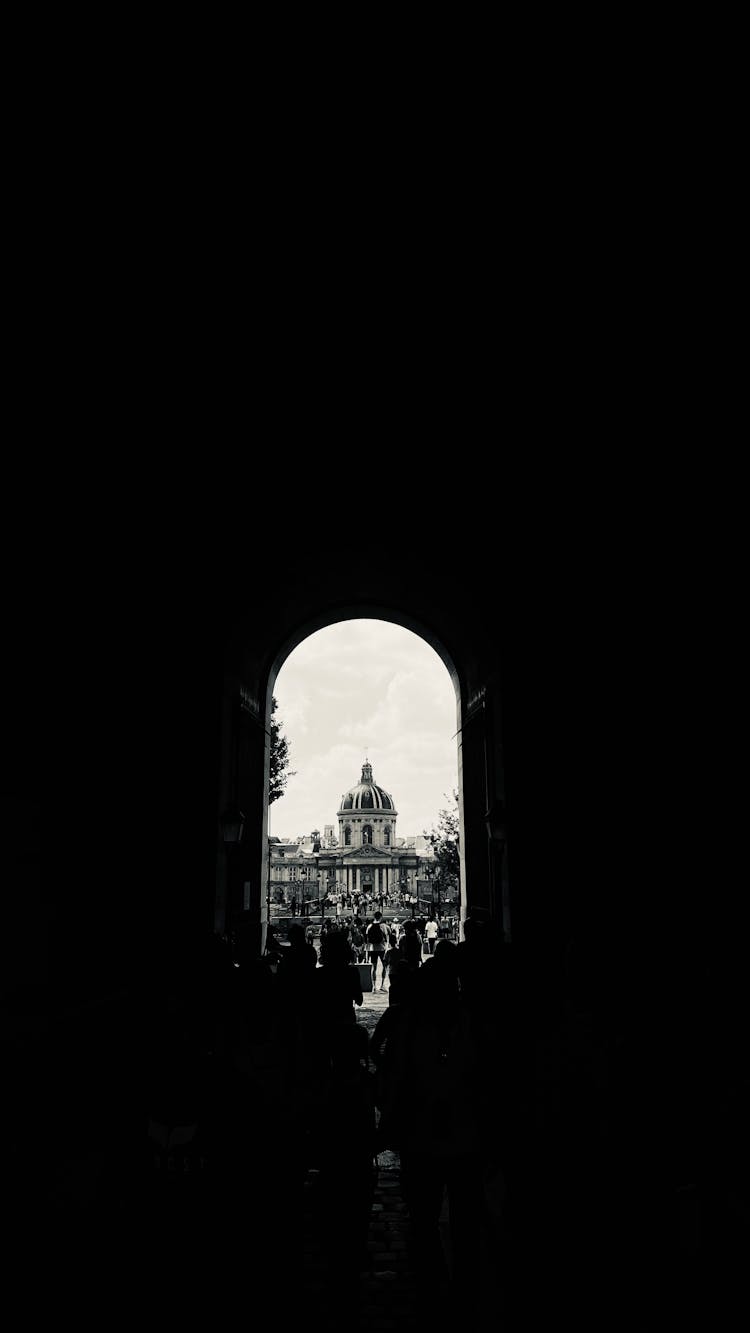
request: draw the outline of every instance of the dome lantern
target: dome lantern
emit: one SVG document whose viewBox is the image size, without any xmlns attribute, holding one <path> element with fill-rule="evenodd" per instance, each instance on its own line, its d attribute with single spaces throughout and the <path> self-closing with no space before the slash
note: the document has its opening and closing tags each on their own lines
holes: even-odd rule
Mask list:
<svg viewBox="0 0 750 1333">
<path fill-rule="evenodd" d="M 393 815 L 397 814 L 392 796 L 374 782 L 371 764 L 367 758 L 362 767 L 361 781 L 342 795 L 339 813 L 371 811 L 376 812 L 383 811 Z"/>
</svg>

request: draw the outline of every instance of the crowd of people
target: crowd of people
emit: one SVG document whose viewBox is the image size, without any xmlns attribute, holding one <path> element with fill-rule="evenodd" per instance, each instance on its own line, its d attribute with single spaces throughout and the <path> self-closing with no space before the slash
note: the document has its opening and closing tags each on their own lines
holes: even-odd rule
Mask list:
<svg viewBox="0 0 750 1333">
<path fill-rule="evenodd" d="M 181 993 L 173 997 L 154 1056 L 154 1083 L 147 1157 L 157 1193 L 179 1188 L 181 1227 L 232 1199 L 263 1200 L 262 1261 L 274 1272 L 290 1227 L 301 1212 L 303 1189 L 313 1171 L 329 1260 L 330 1327 L 352 1310 L 364 1261 L 380 1152 L 387 1149 L 399 1154 L 403 1189 L 413 1232 L 413 1260 L 431 1300 L 458 1299 L 468 1329 L 476 1297 L 480 1229 L 484 1224 L 483 1179 L 494 1136 L 491 1005 L 485 1003 L 489 959 L 469 929 L 461 944 L 419 928 L 415 919 L 386 923 L 376 912 L 359 946 L 350 927 L 331 925 L 321 932 L 318 951 L 301 922 L 292 923 L 282 944 L 271 929 L 265 956 L 234 959 L 226 941 L 215 939 L 209 957 Z M 359 1016 L 364 1000 L 358 957 L 364 946 L 376 989 L 386 989 L 389 1000 L 370 1036 Z M 449 1198 L 451 1255 L 447 1265 L 438 1231 L 443 1190 Z M 181 1142 L 172 1127 L 191 1124 L 191 1136 Z M 252 1148 L 273 1138 L 273 1153 Z"/>
<path fill-rule="evenodd" d="M 389 892 L 373 892 L 367 889 L 347 891 L 342 890 L 326 892 L 323 897 L 307 897 L 305 890 L 306 881 L 301 881 L 298 885 L 273 887 L 272 907 L 279 913 L 289 913 L 292 917 L 318 915 L 324 920 L 327 915 L 338 923 L 345 919 L 367 917 L 372 912 L 378 911 L 382 914 L 387 910 L 403 914 L 420 915 L 426 901 L 400 887 Z M 446 896 L 445 907 L 451 901 L 455 910 L 456 893 L 451 889 Z M 440 917 L 444 915 L 441 904 Z"/>
<path fill-rule="evenodd" d="M 376 911 L 371 920 L 349 915 L 338 920 L 323 919 L 317 929 L 311 922 L 301 927 L 307 939 L 319 952 L 326 937 L 333 932 L 344 934 L 352 950 L 352 961 L 358 963 L 371 962 L 373 953 L 377 955 L 376 962 L 381 963 L 377 974 L 381 977 L 387 965 L 382 957 L 392 948 L 397 948 L 406 933 L 415 932 L 425 955 L 433 955 L 439 939 L 458 941 L 458 917 L 451 915 L 407 915 L 401 920 L 397 915 L 388 921 L 380 911 Z M 267 952 L 276 953 L 284 950 L 273 922 L 269 927 Z M 377 978 L 373 973 L 373 989 Z"/>
</svg>

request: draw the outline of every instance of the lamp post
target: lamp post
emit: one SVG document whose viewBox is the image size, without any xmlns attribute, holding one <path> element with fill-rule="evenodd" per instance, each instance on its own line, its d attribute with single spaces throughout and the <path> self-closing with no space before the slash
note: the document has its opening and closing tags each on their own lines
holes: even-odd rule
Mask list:
<svg viewBox="0 0 750 1333">
<path fill-rule="evenodd" d="M 424 877 L 428 880 L 430 895 L 430 901 L 431 907 L 434 911 L 434 895 L 433 872 L 433 867 L 427 864 L 424 868 Z"/>
<path fill-rule="evenodd" d="M 230 845 L 236 844 L 241 841 L 244 828 L 245 816 L 236 803 L 230 803 L 226 808 L 219 821 L 224 843 Z"/>
</svg>

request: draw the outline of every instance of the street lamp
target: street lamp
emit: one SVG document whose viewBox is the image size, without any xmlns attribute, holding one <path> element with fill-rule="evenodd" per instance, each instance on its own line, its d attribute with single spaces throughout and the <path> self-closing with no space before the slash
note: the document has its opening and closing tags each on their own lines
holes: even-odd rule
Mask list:
<svg viewBox="0 0 750 1333">
<path fill-rule="evenodd" d="M 228 844 L 237 844 L 241 841 L 244 828 L 245 816 L 235 801 L 228 805 L 219 820 L 223 843 Z"/>
<path fill-rule="evenodd" d="M 433 872 L 433 867 L 429 865 L 425 865 L 423 868 L 423 877 L 427 879 L 428 881 L 430 893 L 430 903 L 434 911 L 434 895 Z"/>
</svg>

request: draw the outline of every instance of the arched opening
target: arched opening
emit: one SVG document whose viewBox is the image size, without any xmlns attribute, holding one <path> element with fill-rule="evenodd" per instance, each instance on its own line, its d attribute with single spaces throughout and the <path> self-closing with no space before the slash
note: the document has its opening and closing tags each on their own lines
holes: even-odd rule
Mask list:
<svg viewBox="0 0 750 1333">
<path fill-rule="evenodd" d="M 262 624 L 245 614 L 234 630 L 223 678 L 220 775 L 217 791 L 217 816 L 237 801 L 246 817 L 242 849 L 226 850 L 219 839 L 214 918 L 216 932 L 241 934 L 244 954 L 257 957 L 263 952 L 268 918 L 268 869 L 270 727 L 275 686 L 282 667 L 296 647 L 319 630 L 348 621 L 375 620 L 411 631 L 434 651 L 451 681 L 454 701 L 452 729 L 457 757 L 458 826 L 462 922 L 468 912 L 489 924 L 500 941 L 510 942 L 510 902 L 505 826 L 505 785 L 499 660 L 489 622 L 469 620 L 460 598 L 442 596 L 442 580 L 405 592 L 402 605 L 374 600 L 335 600 L 329 584 L 305 586 L 301 596 L 265 602 Z M 357 846 L 363 820 L 351 820 L 351 846 Z M 416 616 L 405 605 L 418 602 L 428 613 Z M 344 575 L 343 584 L 355 581 Z"/>
<path fill-rule="evenodd" d="M 130 657 L 120 653 L 123 689 L 113 691 L 103 650 L 91 663 L 102 701 L 124 707 L 122 719 L 96 706 L 95 726 L 124 775 L 117 733 L 145 772 L 144 804 L 121 840 L 126 857 L 110 856 L 116 881 L 99 884 L 104 866 L 97 857 L 90 873 L 98 891 L 84 902 L 92 923 L 76 953 L 77 915 L 55 936 L 55 977 L 78 982 L 78 969 L 102 995 L 112 976 L 133 978 L 135 1004 L 125 998 L 134 1054 L 146 1025 L 141 1020 L 141 960 L 147 948 L 161 978 L 164 939 L 183 952 L 210 927 L 216 887 L 228 857 L 234 860 L 235 911 L 260 929 L 263 905 L 264 755 L 267 696 L 293 637 L 354 614 L 373 615 L 378 597 L 386 618 L 418 630 L 422 621 L 454 663 L 461 764 L 462 846 L 468 895 L 492 913 L 493 868 L 504 820 L 500 757 L 507 763 L 518 947 L 500 961 L 492 997 L 504 1043 L 496 1066 L 506 1073 L 506 1056 L 520 1073 L 510 1132 L 512 1218 L 523 1217 L 508 1265 L 524 1295 L 554 1259 L 547 1288 L 559 1299 L 560 1249 L 573 1260 L 570 1291 L 587 1286 L 589 1269 L 605 1268 L 613 1252 L 640 1261 L 636 1237 L 654 1200 L 664 1217 L 664 1170 L 655 1172 L 656 1189 L 649 1194 L 640 1140 L 627 1117 L 648 1081 L 631 1083 L 640 1048 L 597 1003 L 600 986 L 609 987 L 608 951 L 600 948 L 599 913 L 619 930 L 628 964 L 618 1005 L 629 1017 L 643 938 L 649 963 L 658 950 L 648 918 L 643 927 L 629 920 L 629 893 L 648 903 L 649 878 L 627 884 L 622 819 L 638 807 L 638 781 L 649 761 L 648 736 L 629 725 L 637 713 L 639 666 L 649 661 L 648 619 L 640 642 L 641 610 L 629 579 L 620 606 L 634 608 L 615 629 L 617 590 L 593 577 L 582 608 L 595 631 L 577 634 L 574 587 L 543 596 L 557 560 L 540 559 L 542 578 L 525 606 L 512 606 L 514 573 L 500 552 L 477 550 L 473 540 L 445 544 L 446 583 L 441 583 L 424 545 L 410 564 L 389 529 L 394 557 L 359 550 L 357 560 L 295 557 L 293 574 L 274 571 L 275 550 L 252 547 L 239 568 L 219 568 L 200 591 L 170 544 L 169 580 L 158 580 L 145 562 L 154 613 L 142 621 L 138 597 L 128 597 L 134 630 L 152 630 L 141 672 L 133 672 Z M 587 928 L 585 963 L 596 962 L 577 998 L 593 993 L 593 1023 L 571 1034 L 582 1039 L 565 1051 L 571 1011 L 563 948 L 571 919 Z M 76 999 L 64 1008 L 65 1047 L 90 1051 L 90 1014 Z M 256 1158 L 283 1161 L 298 1137 L 296 1119 L 270 1153 L 266 1123 L 253 1140 L 253 1184 Z M 235 780 L 245 820 L 241 843 L 219 842 Z M 31 1038 L 21 1069 L 36 1067 L 37 1013 L 18 1011 Z M 501 478 L 494 491 L 492 538 L 513 501 Z M 93 763 L 101 802 L 100 839 L 111 827 L 112 796 Z M 227 1249 L 207 1271 L 213 1286 L 232 1273 L 234 1255 Z M 517 553 L 518 568 L 536 559 L 538 533 L 533 525 Z M 267 1194 L 252 1194 L 254 1218 L 281 1192 L 269 1170 Z M 597 792 L 617 825 L 616 838 L 598 829 Z M 625 772 L 634 779 L 621 804 L 607 778 Z M 247 1289 L 251 1241 L 237 1260 L 238 1286 Z M 289 1228 L 282 1243 L 284 1280 L 294 1271 Z M 597 543 L 587 546 L 581 574 L 600 568 Z M 96 1051 L 112 1053 L 119 1080 L 120 1040 L 96 1042 Z M 81 1079 L 75 1121 L 85 1125 L 87 1079 Z M 59 990 L 52 985 L 47 1002 L 58 1029 Z M 611 688 L 608 663 L 622 660 L 617 689 Z M 263 1271 L 250 1275 L 261 1299 L 268 1286 Z M 87 1162 L 81 1195 L 93 1196 Z M 505 963 L 510 1004 L 499 981 Z M 609 605 L 613 610 L 611 640 L 605 635 Z M 128 1160 L 117 1142 L 113 1165 Z M 245 529 L 254 525 L 245 494 Z M 85 901 L 72 875 L 72 899 Z M 661 1254 L 661 1228 L 649 1228 Z M 67 1041 L 68 1024 L 76 1023 L 74 1044 Z M 190 545 L 203 564 L 203 542 Z M 139 1199 L 135 1228 L 147 1210 Z M 25 1142 L 33 1146 L 34 1116 Z M 112 1173 L 101 1173 L 108 1195 Z M 222 1211 L 210 1209 L 211 1226 Z"/>
<path fill-rule="evenodd" d="M 397 643 L 409 645 L 416 658 L 411 670 L 415 672 L 421 659 L 446 686 L 441 719 L 442 737 L 451 752 L 452 766 L 446 771 L 438 795 L 429 812 L 411 819 L 415 826 L 397 828 L 395 813 L 386 797 L 378 796 L 377 777 L 384 781 L 390 774 L 379 770 L 374 787 L 364 786 L 354 808 L 338 810 L 338 823 L 335 829 L 340 851 L 372 849 L 381 864 L 343 867 L 339 863 L 332 869 L 321 855 L 312 898 L 316 903 L 322 886 L 327 898 L 330 879 L 335 881 L 334 897 L 343 890 L 350 905 L 363 889 L 382 903 L 392 890 L 416 905 L 412 910 L 429 912 L 436 897 L 446 916 L 459 916 L 458 892 L 446 887 L 442 898 L 439 877 L 432 881 L 417 853 L 431 850 L 424 831 L 435 828 L 441 811 L 457 793 L 458 853 L 464 870 L 463 849 L 460 834 L 463 808 L 460 717 L 462 692 L 459 672 L 445 648 L 428 629 L 404 614 L 374 614 L 369 607 L 366 613 L 330 616 L 324 622 L 310 621 L 287 638 L 275 656 L 266 682 L 266 723 L 270 722 L 272 702 L 283 679 L 283 669 L 298 647 L 315 638 L 322 645 L 327 628 L 363 630 L 368 627 L 398 630 Z M 297 822 L 306 827 L 287 828 L 284 822 L 284 798 L 270 806 L 267 799 L 270 743 L 267 738 L 264 779 L 265 808 L 264 843 L 271 823 L 275 834 L 296 837 L 308 833 L 313 822 L 336 821 L 336 808 L 315 808 Z M 352 767 L 360 768 L 362 759 L 353 759 L 354 747 L 342 745 L 336 728 L 330 737 L 330 749 L 342 751 L 337 790 L 357 779 Z M 267 893 L 267 885 L 274 882 L 270 853 L 264 860 L 265 885 L 260 908 L 265 928 L 272 914 L 273 896 Z M 382 657 L 363 649 L 357 664 L 360 711 L 364 676 L 370 657 L 377 657 L 376 670 L 383 671 Z M 326 694 L 336 691 L 335 662 L 326 680 Z M 459 909 L 465 918 L 469 899 L 462 889 Z M 296 764 L 293 728 L 286 733 L 292 746 L 292 769 Z M 372 779 L 372 769 L 365 763 L 361 776 Z M 320 799 L 321 774 L 316 772 L 316 796 Z M 415 692 L 414 709 L 420 694 L 418 683 L 410 682 Z M 412 854 L 409 862 L 397 854 L 409 850 Z M 367 718 L 361 725 L 375 731 Z M 457 881 L 466 884 L 463 872 Z M 367 749 L 364 740 L 358 749 Z"/>
<path fill-rule="evenodd" d="M 466 652 L 464 660 L 458 660 L 431 627 L 401 610 L 366 605 L 329 608 L 318 616 L 300 616 L 298 626 L 274 639 L 269 632 L 262 659 L 257 651 L 246 687 L 240 669 L 229 682 L 229 689 L 246 691 L 242 696 L 248 718 L 244 779 L 247 798 L 241 798 L 251 839 L 244 852 L 243 870 L 251 887 L 250 915 L 259 923 L 258 945 L 262 954 L 267 938 L 271 900 L 267 890 L 270 869 L 269 836 L 270 727 L 273 701 L 282 670 L 296 647 L 320 630 L 349 621 L 376 620 L 410 631 L 433 651 L 451 683 L 452 709 L 446 731 L 455 749 L 455 786 L 457 790 L 462 924 L 478 907 L 490 918 L 490 904 L 486 823 L 489 759 L 484 691 L 474 687 L 478 669 Z M 397 856 L 399 831 L 395 813 L 375 797 L 332 809 L 316 807 L 301 827 L 286 828 L 274 821 L 274 835 L 306 833 L 341 814 L 340 829 L 344 847 L 352 858 L 381 852 L 383 866 L 362 856 L 361 888 L 371 899 L 383 880 L 381 869 L 395 869 L 396 891 L 403 902 L 411 898 L 408 857 L 402 866 Z M 360 736 L 362 783 L 357 784 L 357 772 L 342 772 L 338 792 L 345 785 L 372 787 L 380 775 L 366 773 L 366 739 Z M 378 988 L 383 993 L 382 960 L 373 969 L 373 999 Z M 293 732 L 289 729 L 293 767 L 297 767 Z M 325 866 L 325 884 L 331 885 L 331 866 Z M 387 771 L 381 775 L 387 791 L 390 782 Z M 303 892 L 301 872 L 296 881 L 298 892 Z M 419 827 L 403 830 L 410 835 L 422 832 Z M 325 975 L 325 966 L 314 975 Z M 305 1004 L 299 1010 L 303 1022 Z M 380 987 L 374 984 L 379 971 Z"/>
</svg>

